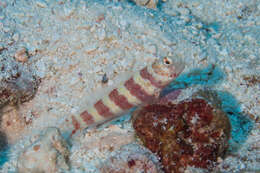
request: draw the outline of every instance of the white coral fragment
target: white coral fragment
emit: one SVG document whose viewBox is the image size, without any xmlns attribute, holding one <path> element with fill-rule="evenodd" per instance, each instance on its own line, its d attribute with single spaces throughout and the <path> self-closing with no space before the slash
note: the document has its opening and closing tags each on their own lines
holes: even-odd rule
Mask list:
<svg viewBox="0 0 260 173">
<path fill-rule="evenodd" d="M 38 140 L 28 147 L 24 149 L 24 150 L 20 155 L 18 159 L 18 165 L 17 163 L 19 173 L 32 173 L 36 172 L 49 173 L 55 173 L 62 170 L 67 170 L 69 169 L 68 160 L 69 154 L 68 147 L 65 141 L 60 134 L 59 130 L 56 128 L 49 128 L 45 130 L 45 132 L 40 137 Z"/>
</svg>

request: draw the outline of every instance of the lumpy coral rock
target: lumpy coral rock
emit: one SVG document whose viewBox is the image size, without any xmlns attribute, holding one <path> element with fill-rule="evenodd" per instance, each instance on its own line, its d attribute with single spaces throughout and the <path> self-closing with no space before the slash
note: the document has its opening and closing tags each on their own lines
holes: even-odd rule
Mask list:
<svg viewBox="0 0 260 173">
<path fill-rule="evenodd" d="M 27 67 L 20 64 L 11 59 L 11 57 L 7 57 L 3 54 L 1 54 L 0 57 L 0 107 L 10 102 L 14 102 L 15 103 L 19 101 L 19 102 L 23 102 L 27 101 L 33 97 L 38 87 L 39 81 L 34 75 Z"/>
<path fill-rule="evenodd" d="M 107 160 L 104 163 L 101 167 L 100 170 L 101 173 L 139 173 L 143 172 L 156 173 L 160 173 L 161 171 L 160 167 L 156 158 L 150 151 L 139 145 L 135 144 L 129 144 L 124 146 L 119 150 L 112 154 L 112 156 Z"/>
<path fill-rule="evenodd" d="M 134 113 L 133 120 L 133 126 L 138 136 L 146 147 L 159 156 L 164 170 L 166 173 L 177 172 L 184 172 L 188 166 L 209 169 L 209 170 L 213 169 L 217 162 L 218 157 L 222 157 L 224 154 L 228 146 L 228 141 L 230 134 L 230 126 L 229 121 L 225 114 L 220 110 L 214 107 L 202 99 L 195 98 L 193 99 L 183 101 L 178 104 L 173 104 L 169 103 L 167 104 L 157 103 L 145 106 Z"/>
<path fill-rule="evenodd" d="M 19 173 L 36 173 L 34 172 L 49 173 L 64 172 L 64 171 L 69 169 L 68 161 L 69 155 L 68 145 L 62 137 L 59 130 L 56 128 L 47 128 L 43 134 L 42 134 L 38 140 L 24 150 L 20 155 L 18 159 L 18 169 Z"/>
</svg>

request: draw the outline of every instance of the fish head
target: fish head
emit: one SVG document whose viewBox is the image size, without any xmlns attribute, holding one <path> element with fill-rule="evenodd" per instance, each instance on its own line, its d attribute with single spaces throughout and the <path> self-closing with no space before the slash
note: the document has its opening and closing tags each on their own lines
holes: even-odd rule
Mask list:
<svg viewBox="0 0 260 173">
<path fill-rule="evenodd" d="M 179 58 L 174 57 L 170 56 L 166 56 L 158 59 L 152 64 L 152 68 L 154 72 L 155 72 L 157 76 L 166 82 L 168 81 L 169 82 L 176 78 L 180 73 L 184 70 L 185 66 L 184 62 Z"/>
</svg>

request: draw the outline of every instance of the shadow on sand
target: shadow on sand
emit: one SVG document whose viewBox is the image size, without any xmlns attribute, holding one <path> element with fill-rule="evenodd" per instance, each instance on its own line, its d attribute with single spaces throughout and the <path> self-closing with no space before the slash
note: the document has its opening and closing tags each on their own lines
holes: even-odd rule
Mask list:
<svg viewBox="0 0 260 173">
<path fill-rule="evenodd" d="M 0 169 L 1 167 L 8 159 L 8 148 L 7 139 L 6 135 L 2 132 L 0 130 Z"/>
</svg>

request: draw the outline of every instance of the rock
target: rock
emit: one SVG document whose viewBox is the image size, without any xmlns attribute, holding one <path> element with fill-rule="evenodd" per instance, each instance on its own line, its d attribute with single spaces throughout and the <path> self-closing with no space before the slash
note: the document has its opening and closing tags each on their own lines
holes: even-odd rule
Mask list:
<svg viewBox="0 0 260 173">
<path fill-rule="evenodd" d="M 4 50 L 5 48 L 3 44 L 1 42 L 0 47 L 0 52 Z"/>
<path fill-rule="evenodd" d="M 134 133 L 128 132 L 126 131 L 128 130 L 124 130 L 115 125 L 109 125 L 105 130 L 99 131 L 95 131 L 95 136 L 91 131 L 86 133 L 82 145 L 81 143 L 81 147 L 85 148 L 87 150 L 94 150 L 98 149 L 100 151 L 107 151 L 116 150 L 120 148 L 122 146 L 130 143 L 134 141 L 135 140 L 134 135 Z"/>
<path fill-rule="evenodd" d="M 133 0 L 137 5 L 144 6 L 148 8 L 156 9 L 155 8 L 157 7 L 158 1 L 159 0 Z"/>
<path fill-rule="evenodd" d="M 70 162 L 72 166 L 71 172 L 78 172 L 73 169 L 79 170 L 79 172 L 85 172 L 89 173 L 91 172 L 95 173 L 99 173 L 98 170 L 103 162 L 111 156 L 111 154 L 120 149 L 121 147 L 126 145 L 135 141 L 134 134 L 132 129 L 130 129 L 130 123 L 123 128 L 116 125 L 110 125 L 106 127 L 100 127 L 96 129 L 89 129 L 83 137 L 79 138 L 82 135 L 74 136 L 72 140 L 73 144 L 71 151 Z"/>
<path fill-rule="evenodd" d="M 36 0 L 36 5 L 41 8 L 45 8 L 49 5 L 43 0 Z"/>
<path fill-rule="evenodd" d="M 34 173 L 38 172 L 45 173 L 55 173 L 59 171 L 64 172 L 64 171 L 69 169 L 68 161 L 69 155 L 68 145 L 67 144 L 60 134 L 59 130 L 56 128 L 49 128 L 45 130 L 45 131 L 36 142 L 35 142 L 30 146 L 24 149 L 24 150 L 19 156 L 18 161 L 18 165 L 17 163 L 19 173 Z"/>
<path fill-rule="evenodd" d="M 148 8 L 156 9 L 157 8 L 158 0 L 150 0 L 146 5 L 147 9 Z"/>
<path fill-rule="evenodd" d="M 28 54 L 26 48 L 23 47 L 19 49 L 15 54 L 15 59 L 19 62 L 23 62 L 23 63 L 28 61 Z"/>
<path fill-rule="evenodd" d="M 228 141 L 230 134 L 230 124 L 228 119 L 224 112 L 208 103 L 202 99 L 195 98 L 193 99 L 185 100 L 180 103 L 176 104 L 155 103 L 155 104 L 148 105 L 134 112 L 133 119 L 133 126 L 136 132 L 136 134 L 141 140 L 145 146 L 160 157 L 163 169 L 166 173 L 177 172 L 184 172 L 188 166 L 212 170 L 216 164 L 219 157 L 223 156 L 228 146 Z"/>
<path fill-rule="evenodd" d="M 161 172 L 160 167 L 156 158 L 150 151 L 139 145 L 135 144 L 129 144 L 124 146 L 120 149 L 121 150 L 116 151 L 109 159 L 104 162 L 100 169 L 100 173 L 137 173 L 142 172 L 157 173 Z"/>
<path fill-rule="evenodd" d="M 23 133 L 26 126 L 26 124 L 23 118 L 19 113 L 17 110 L 17 107 L 11 106 L 4 106 L 6 107 L 2 108 L 0 114 L 2 113 L 4 115 L 1 115 L 0 120 L 0 131 L 2 131 L 3 135 L 4 133 L 7 141 L 8 139 L 8 144 L 14 144 L 16 140 L 20 138 L 22 133 Z"/>
<path fill-rule="evenodd" d="M 20 37 L 18 33 L 15 33 L 12 38 L 15 42 L 19 41 L 19 39 Z"/>
<path fill-rule="evenodd" d="M 36 92 L 37 89 L 39 84 L 39 81 L 33 73 L 26 67 L 21 64 L 19 64 L 15 61 L 4 55 L 2 55 L 0 59 L 0 107 L 1 107 L 6 104 L 11 102 L 14 103 L 19 102 L 21 103 L 27 101 L 33 97 Z"/>
</svg>

